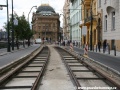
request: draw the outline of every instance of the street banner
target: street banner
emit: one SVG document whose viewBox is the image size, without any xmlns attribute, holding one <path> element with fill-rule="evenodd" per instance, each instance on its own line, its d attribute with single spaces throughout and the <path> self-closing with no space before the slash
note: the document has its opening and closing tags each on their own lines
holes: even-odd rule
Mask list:
<svg viewBox="0 0 120 90">
<path fill-rule="evenodd" d="M 82 26 L 82 35 L 86 35 L 87 33 L 87 26 Z"/>
</svg>

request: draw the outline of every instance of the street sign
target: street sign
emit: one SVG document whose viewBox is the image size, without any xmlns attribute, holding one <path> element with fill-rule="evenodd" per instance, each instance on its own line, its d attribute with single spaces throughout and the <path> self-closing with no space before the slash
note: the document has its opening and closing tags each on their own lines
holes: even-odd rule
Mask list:
<svg viewBox="0 0 120 90">
<path fill-rule="evenodd" d="M 14 21 L 14 25 L 18 25 L 18 21 L 15 17 Z"/>
<path fill-rule="evenodd" d="M 79 23 L 81 25 L 83 23 L 81 19 Z"/>
<path fill-rule="evenodd" d="M 82 26 L 82 35 L 86 35 L 87 33 L 87 26 Z"/>
</svg>

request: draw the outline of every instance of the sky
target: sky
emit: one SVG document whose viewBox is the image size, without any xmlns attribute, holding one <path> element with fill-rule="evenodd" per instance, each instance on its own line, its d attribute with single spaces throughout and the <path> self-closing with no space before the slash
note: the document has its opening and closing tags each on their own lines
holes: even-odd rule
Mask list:
<svg viewBox="0 0 120 90">
<path fill-rule="evenodd" d="M 13 6 L 14 10 L 18 15 L 19 16 L 21 16 L 24 12 L 25 17 L 26 15 L 26 20 L 28 18 L 28 14 L 30 11 L 30 10 L 33 6 L 37 6 L 38 7 L 42 4 L 48 4 L 52 7 L 53 7 L 56 13 L 62 14 L 63 10 L 63 7 L 65 0 L 13 0 Z M 3 7 L 3 10 L 0 10 L 0 29 L 5 29 L 3 27 L 5 22 L 7 22 L 7 8 L 5 7 Z M 12 6 L 11 2 L 12 0 L 8 0 L 9 10 L 9 14 L 13 13 L 12 12 Z M 32 13 L 36 11 L 36 8 L 33 8 L 29 16 L 29 20 L 31 23 L 32 17 Z M 0 5 L 6 5 L 6 0 L 0 0 Z M 62 17 L 63 18 L 61 15 L 60 21 L 62 22 Z M 62 25 L 62 24 L 61 22 L 61 27 Z"/>
</svg>

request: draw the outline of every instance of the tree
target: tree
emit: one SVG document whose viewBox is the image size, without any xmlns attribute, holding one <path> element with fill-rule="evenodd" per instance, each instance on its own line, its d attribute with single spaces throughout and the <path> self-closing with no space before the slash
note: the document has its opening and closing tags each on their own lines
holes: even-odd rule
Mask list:
<svg viewBox="0 0 120 90">
<path fill-rule="evenodd" d="M 32 37 L 33 33 L 31 29 L 30 28 L 29 22 L 27 21 L 26 20 L 24 15 L 23 14 L 20 18 L 20 23 L 22 27 L 21 26 L 21 30 L 22 32 L 20 37 L 23 41 L 24 43 L 24 39 L 28 40 L 28 46 L 30 46 L 30 38 Z"/>
<path fill-rule="evenodd" d="M 18 25 L 16 26 L 14 26 L 14 30 L 15 34 L 14 34 L 16 38 L 16 45 L 18 50 L 19 48 L 19 40 L 23 40 L 23 47 L 25 47 L 25 42 L 24 41 L 25 39 L 28 40 L 28 47 L 30 44 L 30 38 L 32 37 L 33 33 L 31 29 L 30 30 L 30 26 L 28 22 L 25 18 L 24 13 L 22 16 L 18 16 L 16 13 L 14 16 L 13 14 L 14 18 L 16 18 L 18 21 Z M 10 27 L 10 30 L 12 30 L 12 15 L 11 15 L 9 23 Z M 7 27 L 6 29 L 7 25 L 6 22 L 4 27 L 6 30 L 7 32 Z"/>
</svg>

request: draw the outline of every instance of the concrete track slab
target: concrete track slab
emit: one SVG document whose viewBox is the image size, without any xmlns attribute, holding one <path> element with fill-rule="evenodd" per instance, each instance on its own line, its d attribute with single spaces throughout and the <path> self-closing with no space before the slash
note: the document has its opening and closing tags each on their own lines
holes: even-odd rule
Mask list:
<svg viewBox="0 0 120 90">
<path fill-rule="evenodd" d="M 89 70 L 85 67 L 71 67 L 71 70 Z"/>
<path fill-rule="evenodd" d="M 94 87 L 110 87 L 105 83 L 102 80 L 79 80 L 80 83 L 82 87 L 93 87 L 94 86 Z M 99 90 L 104 90 L 104 89 L 99 89 Z M 93 90 L 93 89 L 89 89 L 89 90 Z M 94 89 L 94 90 L 96 90 Z M 86 90 L 86 89 L 85 90 Z"/>
<path fill-rule="evenodd" d="M 53 47 L 49 46 L 50 48 L 51 54 L 47 69 L 47 70 L 44 77 L 43 78 L 43 79 L 40 86 L 39 90 L 49 90 L 47 89 L 52 90 L 76 90 L 70 79 L 69 74 L 68 74 L 63 62 L 62 61 L 59 55 L 55 49 Z"/>
<path fill-rule="evenodd" d="M 83 65 L 80 63 L 68 63 L 68 65 Z"/>
<path fill-rule="evenodd" d="M 31 72 L 27 73 L 21 73 L 16 76 L 36 76 L 40 73 L 38 72 L 36 72 L 32 73 L 34 72 Z"/>
<path fill-rule="evenodd" d="M 29 67 L 22 70 L 23 71 L 40 71 L 42 67 Z"/>
<path fill-rule="evenodd" d="M 11 80 L 6 86 L 32 86 L 32 82 L 33 84 L 36 78 L 15 78 Z M 19 82 L 18 83 L 18 81 L 19 81 Z"/>
</svg>

